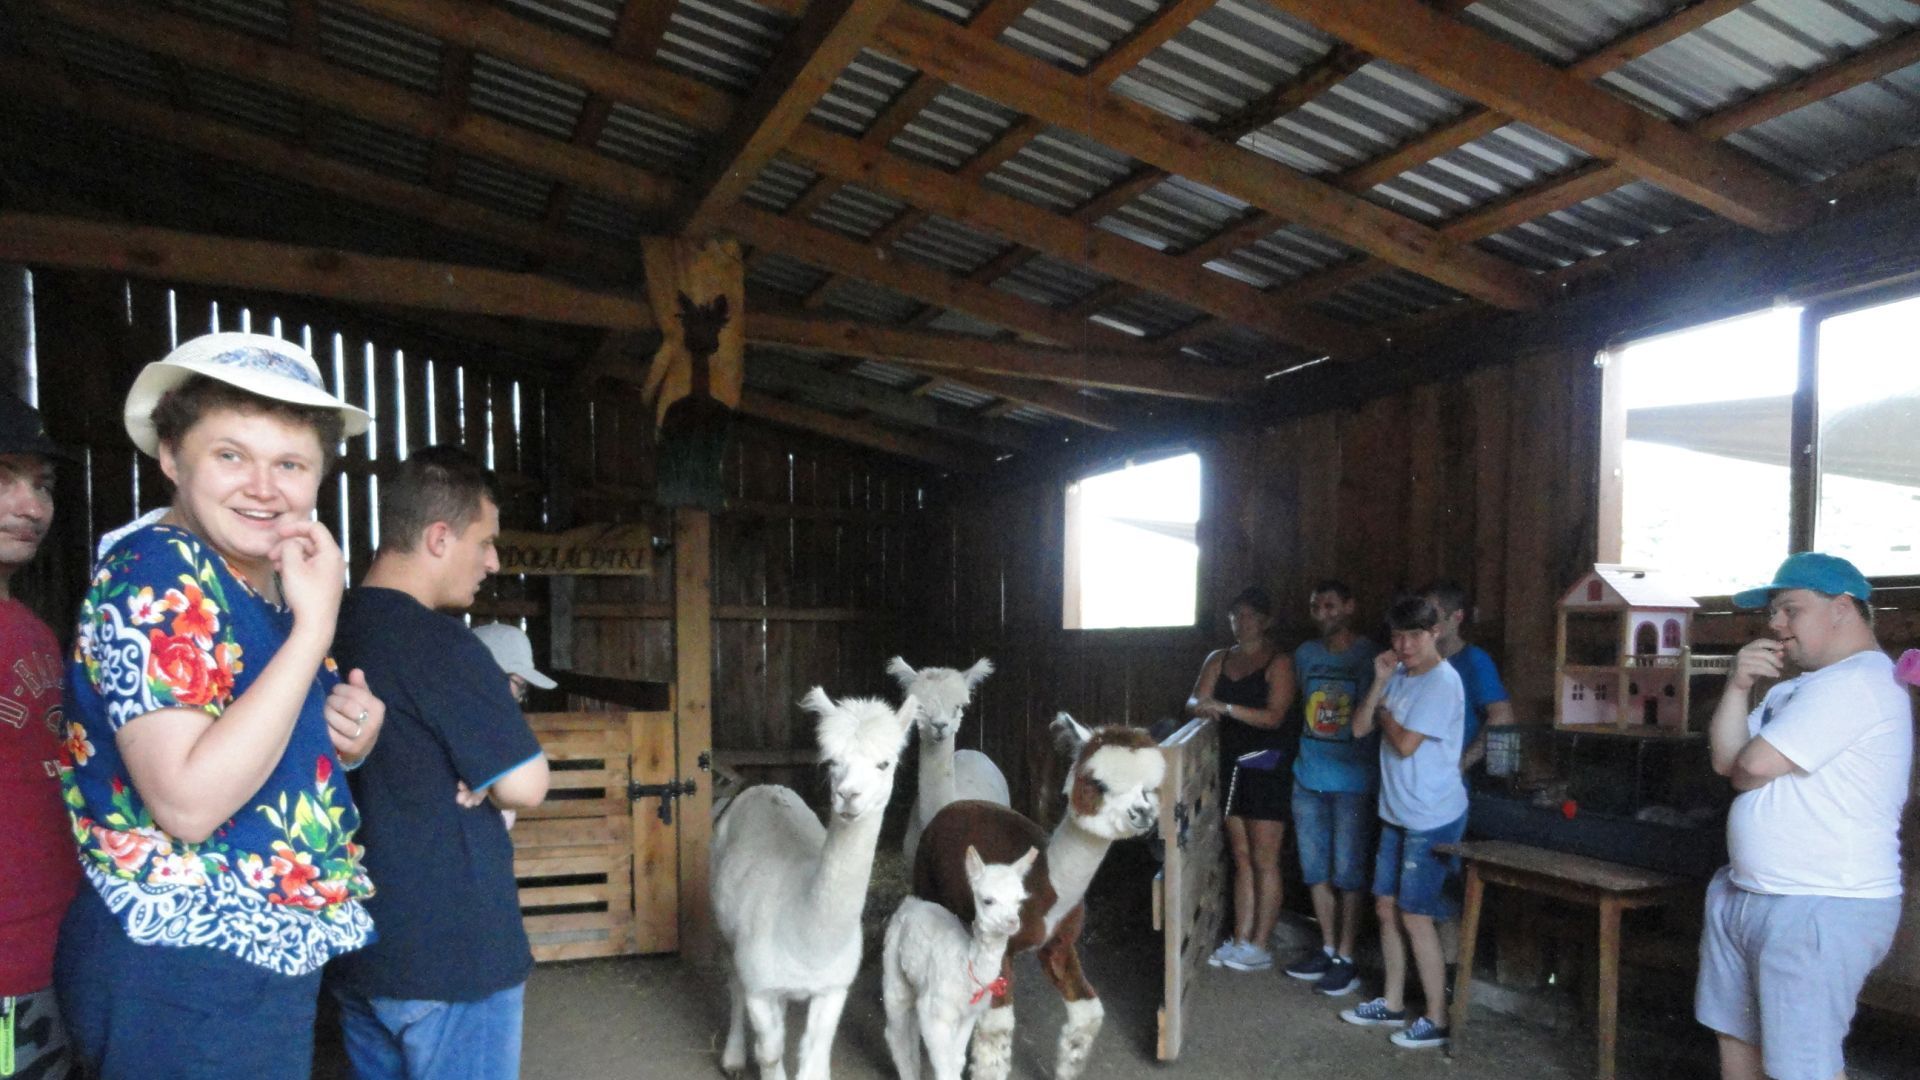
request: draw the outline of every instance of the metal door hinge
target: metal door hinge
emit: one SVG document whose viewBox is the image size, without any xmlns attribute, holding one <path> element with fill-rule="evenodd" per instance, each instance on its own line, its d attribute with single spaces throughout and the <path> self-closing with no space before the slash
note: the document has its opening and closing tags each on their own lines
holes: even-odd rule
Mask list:
<svg viewBox="0 0 1920 1080">
<path fill-rule="evenodd" d="M 694 794 L 697 790 L 696 782 L 689 780 L 676 780 L 663 783 L 630 783 L 628 790 L 629 801 L 637 801 L 644 798 L 660 798 L 658 816 L 662 823 L 668 825 L 673 824 L 673 804 L 677 798 Z"/>
</svg>

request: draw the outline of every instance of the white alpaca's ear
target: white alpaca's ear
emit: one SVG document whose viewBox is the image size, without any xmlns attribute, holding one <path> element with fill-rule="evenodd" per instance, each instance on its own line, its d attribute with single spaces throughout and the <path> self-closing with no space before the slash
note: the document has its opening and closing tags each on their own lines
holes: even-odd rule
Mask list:
<svg viewBox="0 0 1920 1080">
<path fill-rule="evenodd" d="M 988 676 L 994 672 L 995 668 L 990 659 L 982 657 L 962 674 L 970 691 Z"/>
<path fill-rule="evenodd" d="M 1024 878 L 1036 860 L 1040 852 L 1037 847 L 1030 847 L 1026 854 L 1012 864 L 1013 868 Z"/>
<path fill-rule="evenodd" d="M 800 700 L 799 704 L 802 709 L 813 713 L 817 716 L 823 716 L 832 711 L 836 707 L 822 687 L 816 685 Z"/>
<path fill-rule="evenodd" d="M 985 871 L 985 864 L 976 847 L 969 845 L 965 853 L 965 870 L 970 884 L 977 884 L 984 875 Z"/>
<path fill-rule="evenodd" d="M 1076 757 L 1083 746 L 1092 739 L 1093 733 L 1064 711 L 1060 711 L 1051 725 L 1054 736 L 1063 752 L 1070 758 Z"/>
<path fill-rule="evenodd" d="M 920 704 L 916 696 L 909 694 L 896 714 L 896 719 L 900 727 L 902 745 L 912 729 L 913 723 L 920 708 Z"/>
<path fill-rule="evenodd" d="M 890 659 L 886 667 L 886 673 L 894 678 L 904 690 L 916 678 L 918 673 L 901 656 L 896 656 Z"/>
</svg>

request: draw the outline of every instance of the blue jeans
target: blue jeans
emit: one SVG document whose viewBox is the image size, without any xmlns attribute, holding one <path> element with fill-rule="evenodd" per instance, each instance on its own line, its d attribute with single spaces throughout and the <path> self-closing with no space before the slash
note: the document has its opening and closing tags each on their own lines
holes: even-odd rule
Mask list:
<svg viewBox="0 0 1920 1080">
<path fill-rule="evenodd" d="M 1330 881 L 1337 890 L 1355 893 L 1368 885 L 1369 834 L 1376 820 L 1375 797 L 1368 793 L 1320 792 L 1296 783 L 1292 798 L 1292 811 L 1303 880 L 1309 887 Z"/>
<path fill-rule="evenodd" d="M 216 1080 L 239 1077 L 305 1077 L 312 1072 L 313 1029 L 321 975 L 284 976 L 207 947 L 135 944 L 89 883 L 83 882 L 62 923 L 55 963 L 55 986 L 76 1058 L 99 1080 L 146 1077 Z"/>
<path fill-rule="evenodd" d="M 1393 896 L 1401 911 L 1443 920 L 1452 918 L 1457 912 L 1457 899 L 1448 893 L 1447 885 L 1458 875 L 1460 861 L 1457 856 L 1438 854 L 1431 849 L 1436 845 L 1459 843 L 1464 833 L 1468 815 L 1463 814 L 1453 822 L 1430 830 L 1411 830 L 1382 820 L 1372 891 L 1375 896 Z"/>
<path fill-rule="evenodd" d="M 517 1080 L 520 1068 L 524 983 L 470 1003 L 411 999 L 367 998 L 344 986 L 329 985 L 340 1007 L 343 1040 L 356 1080 Z"/>
</svg>

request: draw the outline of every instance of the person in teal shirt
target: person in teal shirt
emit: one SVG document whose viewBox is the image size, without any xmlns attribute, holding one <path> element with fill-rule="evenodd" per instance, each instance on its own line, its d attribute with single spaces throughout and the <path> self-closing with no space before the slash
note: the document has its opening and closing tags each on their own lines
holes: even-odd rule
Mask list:
<svg viewBox="0 0 1920 1080">
<path fill-rule="evenodd" d="M 1372 795 L 1378 775 L 1377 739 L 1353 737 L 1352 713 L 1371 685 L 1377 646 L 1351 630 L 1356 601 L 1348 585 L 1331 579 L 1318 582 L 1309 596 L 1310 615 L 1321 635 L 1298 646 L 1293 659 L 1303 701 L 1302 740 L 1294 766 L 1293 814 L 1303 880 L 1309 886 L 1323 944 L 1284 969 L 1293 978 L 1314 982 L 1317 993 L 1337 997 L 1351 993 L 1359 984 L 1353 958 L 1369 871 L 1371 836 L 1376 815 Z"/>
</svg>

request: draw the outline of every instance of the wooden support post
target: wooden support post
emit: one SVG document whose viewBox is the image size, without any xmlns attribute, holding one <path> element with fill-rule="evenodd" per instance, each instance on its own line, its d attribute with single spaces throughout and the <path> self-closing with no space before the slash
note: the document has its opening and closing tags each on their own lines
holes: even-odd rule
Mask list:
<svg viewBox="0 0 1920 1080">
<path fill-rule="evenodd" d="M 677 776 L 694 782 L 697 790 L 680 801 L 679 858 L 681 956 L 704 963 L 715 956 L 715 944 L 708 887 L 712 797 L 711 748 L 712 653 L 711 518 L 707 511 L 683 508 L 674 511 L 675 635 L 677 746 Z"/>
</svg>

